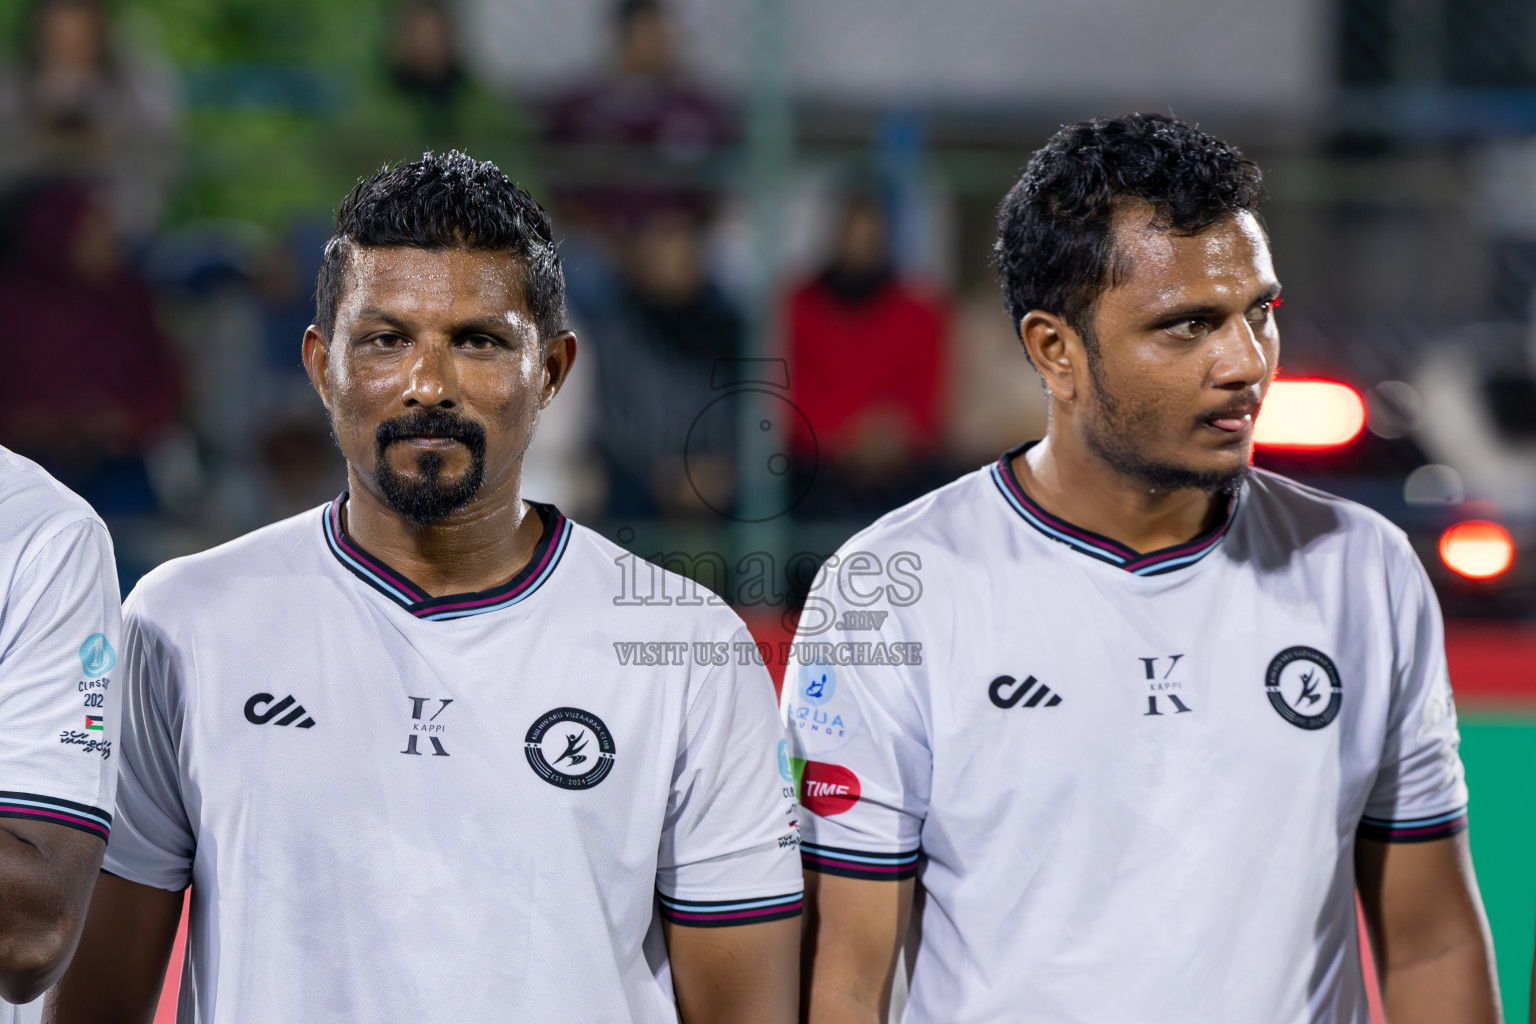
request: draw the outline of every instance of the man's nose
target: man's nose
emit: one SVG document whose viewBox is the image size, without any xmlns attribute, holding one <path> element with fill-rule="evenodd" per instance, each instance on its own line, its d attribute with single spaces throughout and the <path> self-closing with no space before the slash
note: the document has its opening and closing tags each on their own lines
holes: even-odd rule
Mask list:
<svg viewBox="0 0 1536 1024">
<path fill-rule="evenodd" d="M 420 406 L 428 408 L 453 407 L 459 403 L 458 385 L 455 366 L 447 342 L 428 341 L 417 345 L 415 360 L 411 366 L 403 399 L 406 406 Z"/>
<path fill-rule="evenodd" d="M 1270 362 L 1264 341 L 1245 317 L 1235 317 L 1217 334 L 1218 353 L 1211 372 L 1213 385 L 1227 389 L 1249 388 L 1259 385 L 1270 371 Z"/>
</svg>

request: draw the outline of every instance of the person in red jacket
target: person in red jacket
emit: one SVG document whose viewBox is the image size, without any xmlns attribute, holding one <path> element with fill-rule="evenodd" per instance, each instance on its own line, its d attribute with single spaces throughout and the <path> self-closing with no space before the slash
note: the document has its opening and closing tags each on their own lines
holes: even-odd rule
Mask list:
<svg viewBox="0 0 1536 1024">
<path fill-rule="evenodd" d="M 786 317 L 791 384 L 789 396 L 807 417 L 792 433 L 791 442 L 798 473 L 815 472 L 817 479 L 807 499 L 808 512 L 882 511 L 920 491 L 925 468 L 937 452 L 942 428 L 940 402 L 947 370 L 948 308 L 937 295 L 897 274 L 888 255 L 886 216 L 877 197 L 858 192 L 844 199 L 831 256 L 826 269 L 791 292 Z"/>
</svg>

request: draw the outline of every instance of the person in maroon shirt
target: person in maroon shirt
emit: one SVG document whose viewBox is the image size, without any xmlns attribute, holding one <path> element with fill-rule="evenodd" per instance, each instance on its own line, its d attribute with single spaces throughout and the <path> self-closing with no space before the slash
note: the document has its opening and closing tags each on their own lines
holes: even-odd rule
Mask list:
<svg viewBox="0 0 1536 1024">
<path fill-rule="evenodd" d="M 1 349 L 9 397 L 0 413 L 0 443 L 35 460 L 107 515 L 140 491 L 141 459 L 158 432 L 176 418 L 181 408 L 180 374 L 169 344 L 157 323 L 152 291 L 121 258 L 112 222 L 97 193 L 82 182 L 55 182 L 26 193 L 17 204 L 10 243 L 0 263 L 0 309 L 5 310 L 7 337 Z"/>
<path fill-rule="evenodd" d="M 719 190 L 712 161 L 737 138 L 735 120 L 713 92 L 684 72 L 676 52 L 676 29 L 667 6 L 659 0 L 619 0 L 611 9 L 616 38 L 610 70 L 576 84 L 558 96 L 546 111 L 543 138 L 558 149 L 548 157 L 561 174 L 550 173 L 554 196 L 567 224 L 585 226 L 605 235 L 624 235 L 663 212 L 680 210 L 706 220 L 717 205 Z"/>
<path fill-rule="evenodd" d="M 860 193 L 845 198 L 829 266 L 790 293 L 786 317 L 791 384 L 789 395 L 810 424 L 798 423 L 790 439 L 798 473 L 821 466 L 807 503 L 811 512 L 883 511 L 919 490 L 930 460 L 936 456 L 942 429 L 941 402 L 948 366 L 948 307 L 937 295 L 897 275 L 888 256 L 886 217 L 876 196 Z"/>
</svg>

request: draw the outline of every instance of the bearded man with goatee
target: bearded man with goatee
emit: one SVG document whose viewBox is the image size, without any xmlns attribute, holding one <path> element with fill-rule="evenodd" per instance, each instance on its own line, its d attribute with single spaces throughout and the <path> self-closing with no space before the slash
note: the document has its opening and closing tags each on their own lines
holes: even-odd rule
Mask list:
<svg viewBox="0 0 1536 1024">
<path fill-rule="evenodd" d="M 623 551 L 521 492 L 522 463 L 539 415 L 568 379 L 578 348 L 565 320 L 564 282 L 548 215 L 493 166 L 453 152 L 377 172 L 346 197 L 319 273 L 316 320 L 303 337 L 302 357 L 347 463 L 348 490 L 325 506 L 151 573 L 130 596 L 124 642 L 124 720 L 117 825 L 73 967 L 50 998 L 58 1024 L 149 1020 L 189 884 L 193 893 L 180 1019 L 219 1022 L 579 1020 L 788 1024 L 796 1019 L 801 871 L 795 849 L 795 809 L 780 776 L 782 734 L 766 669 L 750 660 L 683 657 L 659 665 L 621 664 L 615 646 L 640 641 L 686 651 L 736 650 L 752 641 L 737 616 L 717 601 L 622 603 Z M 694 585 L 656 569 L 655 580 L 679 596 Z"/>
</svg>

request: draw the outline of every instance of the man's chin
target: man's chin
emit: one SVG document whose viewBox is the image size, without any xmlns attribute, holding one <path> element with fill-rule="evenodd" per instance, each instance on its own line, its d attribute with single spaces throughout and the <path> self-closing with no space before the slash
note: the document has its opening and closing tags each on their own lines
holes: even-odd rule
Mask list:
<svg viewBox="0 0 1536 1024">
<path fill-rule="evenodd" d="M 1235 492 L 1249 470 L 1247 446 L 1235 451 L 1205 452 L 1196 458 L 1174 458 L 1136 451 L 1114 444 L 1106 444 L 1093 437 L 1089 442 L 1100 458 L 1119 474 L 1150 488 L 1163 491 L 1198 490 L 1213 494 Z"/>
<path fill-rule="evenodd" d="M 476 499 L 483 485 L 483 469 L 473 464 L 469 470 L 454 475 L 430 474 L 400 475 L 385 467 L 374 476 L 387 505 L 415 527 L 424 527 L 439 523 L 470 504 Z"/>
</svg>

